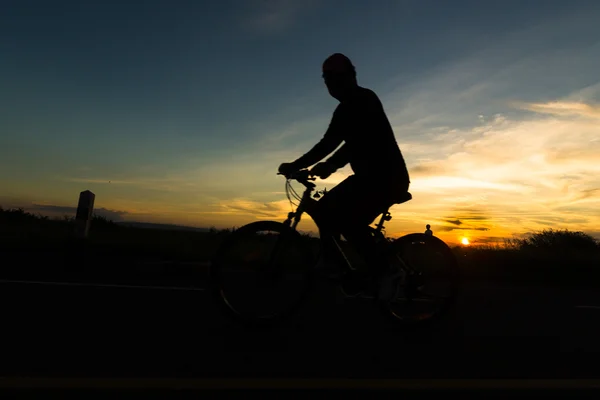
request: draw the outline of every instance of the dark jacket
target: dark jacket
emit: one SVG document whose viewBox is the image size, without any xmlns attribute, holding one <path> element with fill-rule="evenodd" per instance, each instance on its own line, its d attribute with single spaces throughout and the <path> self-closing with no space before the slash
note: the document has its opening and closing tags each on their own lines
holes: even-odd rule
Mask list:
<svg viewBox="0 0 600 400">
<path fill-rule="evenodd" d="M 380 101 L 375 92 L 358 86 L 351 96 L 339 104 L 334 112 L 329 126 L 323 138 L 308 152 L 293 163 L 299 169 L 306 168 L 320 161 L 334 150 L 343 142 L 343 146 L 326 161 L 339 168 L 349 163 L 357 178 L 364 178 L 367 182 L 378 183 L 402 187 L 406 190 L 410 181 L 409 176 L 404 159 L 395 138 L 394 133 Z"/>
</svg>

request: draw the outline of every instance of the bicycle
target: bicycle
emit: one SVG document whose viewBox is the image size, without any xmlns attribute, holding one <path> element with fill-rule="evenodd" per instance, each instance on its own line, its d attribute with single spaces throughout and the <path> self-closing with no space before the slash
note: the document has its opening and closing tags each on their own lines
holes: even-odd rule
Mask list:
<svg viewBox="0 0 600 400">
<path fill-rule="evenodd" d="M 295 314 L 307 298 L 318 272 L 315 267 L 320 243 L 296 230 L 303 213 L 311 214 L 311 208 L 326 191 L 315 191 L 314 178 L 307 169 L 286 177 L 286 194 L 291 204 L 297 206 L 295 211 L 290 212 L 285 222 L 269 221 L 258 221 L 247 224 L 236 230 L 222 243 L 211 263 L 210 272 L 211 292 L 218 305 L 227 315 L 246 325 L 264 326 L 280 322 Z M 344 296 L 373 300 L 388 319 L 403 325 L 420 325 L 437 320 L 448 311 L 457 296 L 459 281 L 457 262 L 450 248 L 439 238 L 419 233 L 412 233 L 393 240 L 386 239 L 384 233 L 384 222 L 392 219 L 388 208 L 382 212 L 376 227 L 368 226 L 380 249 L 396 271 L 395 292 L 391 302 L 381 302 L 364 290 L 353 294 L 344 293 L 344 284 L 351 281 L 362 268 L 350 260 L 347 242 L 341 240 L 341 235 L 335 234 L 328 243 L 333 243 L 340 262 L 337 266 L 341 273 L 338 278 L 331 279 L 338 287 Z M 418 312 L 413 316 L 407 311 L 399 311 L 393 308 L 403 300 L 407 306 L 418 307 L 417 303 L 433 303 L 436 297 L 425 293 L 427 271 L 419 270 L 417 263 L 419 256 L 438 259 L 425 261 L 425 269 L 433 267 L 441 270 L 441 276 L 449 280 L 448 292 L 434 310 L 429 312 Z M 261 315 L 251 315 L 253 311 L 247 312 L 242 308 L 257 309 L 260 294 L 266 294 L 268 290 L 292 296 L 288 302 L 274 301 L 272 295 L 268 295 L 265 303 L 274 306 L 279 306 L 279 310 Z M 233 270 L 247 275 L 233 283 L 235 290 L 225 291 L 228 261 L 230 257 L 239 257 L 246 267 L 240 269 L 236 262 Z M 251 287 L 257 277 L 262 280 L 257 282 L 258 294 L 236 298 L 242 291 Z M 291 186 L 292 179 L 306 186 L 304 192 L 300 197 Z M 394 204 L 400 204 L 412 199 L 412 195 L 408 191 Z M 273 251 L 264 254 L 261 248 L 265 245 Z M 297 205 L 293 203 L 290 194 L 300 201 Z M 282 289 L 283 284 L 290 284 L 292 288 Z M 283 261 L 291 264 L 284 269 Z M 417 255 L 417 262 L 410 257 Z M 255 275 L 248 275 L 255 269 Z M 234 304 L 236 300 L 240 300 L 239 305 Z"/>
</svg>

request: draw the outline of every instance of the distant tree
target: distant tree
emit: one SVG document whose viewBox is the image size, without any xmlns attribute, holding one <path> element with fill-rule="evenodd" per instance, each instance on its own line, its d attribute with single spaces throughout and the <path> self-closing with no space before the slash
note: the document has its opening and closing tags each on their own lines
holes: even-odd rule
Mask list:
<svg viewBox="0 0 600 400">
<path fill-rule="evenodd" d="M 14 223 L 15 222 L 19 223 L 22 222 L 31 221 L 39 219 L 37 216 L 27 212 L 22 208 L 15 208 L 11 209 L 5 209 L 7 210 L 2 209 L 0 213 L 0 217 L 5 221 Z"/>
<path fill-rule="evenodd" d="M 548 229 L 540 232 L 532 233 L 528 237 L 521 239 L 512 239 L 511 244 L 520 250 L 527 250 L 529 249 L 551 251 L 591 251 L 600 249 L 600 243 L 591 236 L 583 232 L 579 231 L 559 230 Z"/>
<path fill-rule="evenodd" d="M 115 223 L 114 222 L 114 221 L 104 216 L 94 214 L 91 223 L 94 230 L 114 230 L 120 228 L 120 226 Z"/>
<path fill-rule="evenodd" d="M 229 228 L 219 229 L 214 226 L 211 226 L 208 231 L 209 235 L 215 237 L 227 236 L 228 235 L 235 231 L 235 228 Z"/>
</svg>

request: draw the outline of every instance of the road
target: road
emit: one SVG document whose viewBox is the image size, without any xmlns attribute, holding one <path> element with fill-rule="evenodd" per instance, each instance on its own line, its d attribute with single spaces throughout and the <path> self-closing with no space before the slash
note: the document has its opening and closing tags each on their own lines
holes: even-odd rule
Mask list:
<svg viewBox="0 0 600 400">
<path fill-rule="evenodd" d="M 5 350 L 0 362 L 2 374 L 8 376 L 167 377 L 324 378 L 352 377 L 371 378 L 579 378 L 600 376 L 600 339 L 600 291 L 507 286 L 478 283 L 465 284 L 455 310 L 437 326 L 421 332 L 409 333 L 389 329 L 384 325 L 370 303 L 358 300 L 339 301 L 333 291 L 322 288 L 290 324 L 281 328 L 263 331 L 251 331 L 236 327 L 218 313 L 202 284 L 192 287 L 86 284 L 13 280 L 1 280 L 0 284 L 2 344 Z"/>
</svg>

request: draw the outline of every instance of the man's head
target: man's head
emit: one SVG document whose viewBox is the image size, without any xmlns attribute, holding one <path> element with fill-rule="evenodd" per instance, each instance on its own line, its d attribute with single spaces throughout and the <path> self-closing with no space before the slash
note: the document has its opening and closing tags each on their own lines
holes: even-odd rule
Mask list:
<svg viewBox="0 0 600 400">
<path fill-rule="evenodd" d="M 430 229 L 430 225 L 428 223 L 426 226 L 426 229 Z"/>
<path fill-rule="evenodd" d="M 356 72 L 354 67 L 349 58 L 340 53 L 335 53 L 326 59 L 322 65 L 323 76 L 326 85 L 331 96 L 341 101 L 355 88 L 357 87 Z"/>
</svg>

